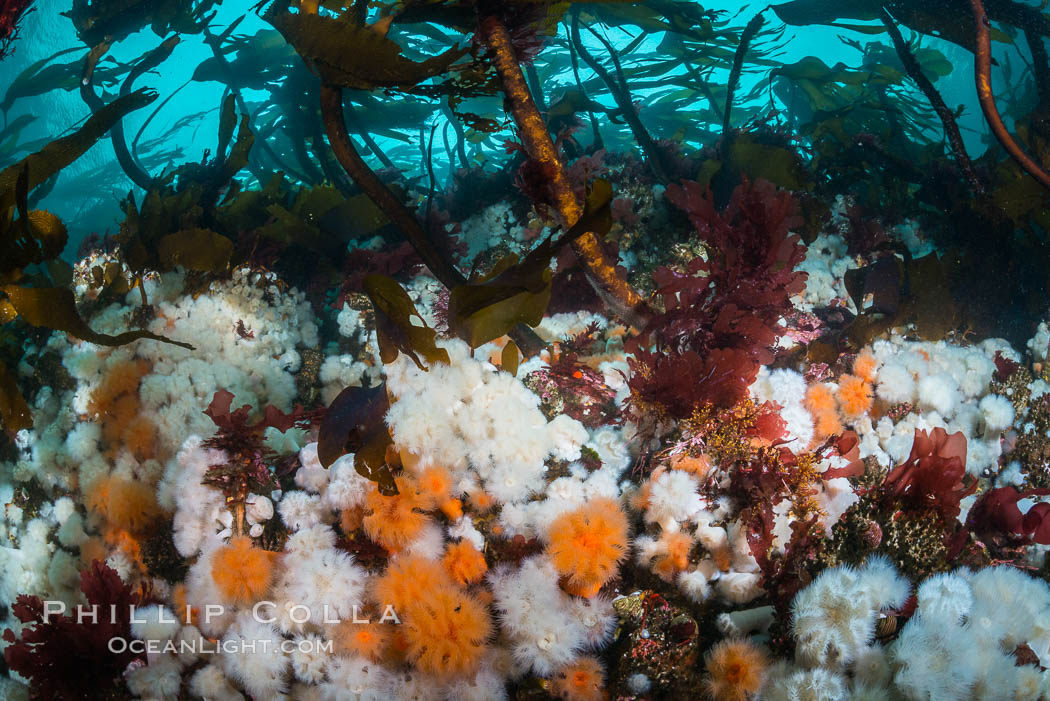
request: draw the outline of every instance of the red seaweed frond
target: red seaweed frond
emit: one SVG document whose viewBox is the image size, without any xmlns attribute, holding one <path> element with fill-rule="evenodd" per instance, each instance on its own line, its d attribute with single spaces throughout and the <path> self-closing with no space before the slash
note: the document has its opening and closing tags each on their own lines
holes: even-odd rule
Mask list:
<svg viewBox="0 0 1050 701">
<path fill-rule="evenodd" d="M 1020 364 L 1003 355 L 1002 351 L 996 351 L 994 358 L 994 362 L 996 370 L 992 379 L 997 382 L 1005 382 L 1016 372 L 1020 369 Z"/>
<path fill-rule="evenodd" d="M 305 428 L 318 419 L 321 412 L 306 410 L 299 405 L 288 415 L 270 404 L 264 407 L 262 417 L 253 422 L 251 406 L 245 405 L 231 411 L 233 396 L 228 390 L 218 390 L 204 413 L 219 427 L 217 433 L 203 442 L 205 447 L 224 451 L 228 457 L 227 463 L 210 466 L 203 482 L 220 488 L 229 499 L 243 499 L 249 492 L 264 493 L 275 486 L 273 471 L 282 472 L 281 459 L 264 444 L 265 430 L 271 428 L 284 432 L 294 427 Z"/>
<path fill-rule="evenodd" d="M 686 212 L 709 250 L 707 259 L 696 257 L 681 273 L 661 266 L 652 275 L 665 307 L 630 344 L 629 351 L 633 352 L 631 387 L 633 396 L 642 402 L 662 405 L 675 419 L 687 416 L 705 401 L 728 408 L 747 397 L 747 387 L 754 380 L 760 365 L 773 361 L 772 348 L 786 329 L 777 322 L 792 310 L 790 296 L 804 289 L 806 274 L 794 271 L 806 252 L 798 236 L 790 234 L 790 228 L 800 222 L 792 195 L 761 179 L 752 184 L 746 180 L 736 188 L 725 211 L 717 211 L 711 191 L 692 181 L 668 188 L 667 197 Z M 649 344 L 655 345 L 655 352 L 649 352 Z"/>
<path fill-rule="evenodd" d="M 816 498 L 822 481 L 833 478 L 855 476 L 863 472 L 863 463 L 859 457 L 859 442 L 855 434 L 848 432 L 841 437 L 830 439 L 813 452 L 794 454 L 784 444 L 776 444 L 758 449 L 747 462 L 740 464 L 731 472 L 729 491 L 738 503 L 745 504 L 741 516 L 749 546 L 765 578 L 767 590 L 777 605 L 790 601 L 796 591 L 806 583 L 805 564 L 813 558 L 823 542 L 823 528 L 818 524 L 823 513 Z M 783 555 L 771 556 L 778 505 L 786 501 L 790 500 L 791 535 Z M 820 470 L 824 460 L 839 458 L 840 466 Z"/>
<path fill-rule="evenodd" d="M 587 355 L 597 340 L 601 330 L 597 322 L 592 322 L 582 331 L 574 335 L 564 342 L 560 344 L 562 355 Z"/>
<path fill-rule="evenodd" d="M 1050 545 L 1050 503 L 1044 502 L 1035 503 L 1023 515 L 1018 504 L 1020 500 L 1038 496 L 1050 495 L 1050 489 L 1035 489 L 1019 492 L 1012 485 L 990 490 L 979 497 L 968 513 L 966 525 L 969 530 L 981 537 L 1001 535 L 1045 545 Z"/>
<path fill-rule="evenodd" d="M 281 432 L 297 426 L 301 427 L 309 425 L 316 417 L 315 412 L 306 411 L 301 405 L 288 414 L 271 405 L 264 406 L 262 418 L 253 423 L 248 423 L 253 409 L 248 405 L 244 405 L 237 409 L 231 411 L 232 402 L 234 395 L 229 391 L 222 389 L 215 393 L 211 402 L 204 412 L 219 427 L 219 433 L 209 446 L 224 450 L 225 446 L 217 442 L 218 436 L 232 434 L 243 435 L 248 434 L 261 435 L 266 428 L 274 428 Z"/>
<path fill-rule="evenodd" d="M 884 481 L 885 497 L 906 509 L 923 510 L 931 507 L 940 513 L 946 524 L 953 524 L 960 513 L 960 501 L 977 489 L 977 481 L 967 477 L 965 468 L 967 448 L 965 436 L 962 432 L 949 435 L 943 428 L 939 427 L 928 433 L 924 430 L 916 430 L 910 455 L 906 461 L 891 470 Z"/>
<path fill-rule="evenodd" d="M 569 180 L 577 199 L 582 203 L 585 198 L 587 185 L 597 178 L 606 177 L 609 173 L 609 168 L 605 163 L 606 149 L 601 149 L 591 154 L 581 156 L 566 168 L 566 176 Z"/>
<path fill-rule="evenodd" d="M 631 389 L 630 408 L 636 412 L 645 408 L 662 408 L 675 418 L 687 417 L 700 404 L 709 403 L 726 409 L 747 398 L 747 388 L 757 376 L 759 366 L 745 351 L 734 348 L 712 350 L 703 356 L 692 350 L 675 353 L 652 352 L 638 349 L 628 361 L 631 371 L 629 382 Z"/>
<path fill-rule="evenodd" d="M 20 23 L 30 11 L 34 0 L 0 0 L 0 60 L 11 53 L 11 45 L 18 35 Z"/>
<path fill-rule="evenodd" d="M 110 651 L 110 641 L 115 638 L 129 640 L 131 607 L 149 604 L 149 595 L 144 591 L 137 591 L 122 581 L 115 570 L 96 560 L 81 573 L 81 590 L 89 603 L 79 623 L 76 615 L 45 615 L 44 604 L 38 597 L 20 595 L 13 607 L 13 614 L 26 626 L 18 637 L 10 628 L 2 635 L 9 645 L 4 652 L 5 661 L 10 668 L 29 680 L 34 698 L 64 700 L 84 698 L 86 692 L 99 693 L 120 683 L 121 675 L 129 664 L 140 656 L 128 651 L 116 653 Z M 95 606 L 95 616 L 89 615 Z"/>
</svg>

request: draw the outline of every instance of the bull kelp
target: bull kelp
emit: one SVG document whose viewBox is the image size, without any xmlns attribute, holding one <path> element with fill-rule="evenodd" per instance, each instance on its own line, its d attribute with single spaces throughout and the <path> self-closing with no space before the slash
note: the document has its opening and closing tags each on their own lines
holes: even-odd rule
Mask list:
<svg viewBox="0 0 1050 701">
<path fill-rule="evenodd" d="M 1050 20 L 1048 8 L 1020 0 L 790 0 L 766 6 L 731 0 L 345 0 L 0 0 L 0 698 L 9 699 L 520 701 L 1050 700 Z"/>
</svg>

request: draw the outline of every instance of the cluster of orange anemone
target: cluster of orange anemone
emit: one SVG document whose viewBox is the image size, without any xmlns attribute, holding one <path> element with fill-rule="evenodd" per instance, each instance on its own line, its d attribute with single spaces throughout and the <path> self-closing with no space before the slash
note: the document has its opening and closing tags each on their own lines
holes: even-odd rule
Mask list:
<svg viewBox="0 0 1050 701">
<path fill-rule="evenodd" d="M 478 668 L 494 630 L 488 609 L 492 594 L 481 584 L 488 569 L 485 555 L 467 538 L 447 545 L 441 559 L 434 561 L 406 552 L 407 547 L 436 519 L 439 512 L 452 521 L 463 514 L 464 505 L 452 492 L 452 475 L 443 468 L 433 467 L 413 473 L 407 470 L 395 479 L 399 494 L 387 497 L 373 487 L 361 508 L 342 513 L 342 527 L 352 530 L 360 527 L 368 537 L 392 553 L 387 570 L 373 582 L 372 599 L 378 608 L 394 607 L 402 626 L 338 624 L 333 634 L 337 650 L 392 664 L 409 663 L 426 674 L 447 678 L 472 674 Z M 561 576 L 560 584 L 569 595 L 591 597 L 615 576 L 628 548 L 628 519 L 617 500 L 598 498 L 556 518 L 549 526 L 546 553 Z M 552 693 L 565 698 L 587 700 L 604 698 L 601 664 L 591 658 L 582 658 L 550 679 Z M 470 509 L 482 514 L 493 506 L 491 497 L 483 492 L 470 493 L 468 503 Z"/>
<path fill-rule="evenodd" d="M 709 696 L 716 701 L 748 701 L 755 698 L 760 690 L 765 679 L 769 664 L 768 656 L 762 649 L 749 641 L 729 638 L 718 643 L 706 654 L 705 665 L 708 676 L 705 683 Z"/>
<path fill-rule="evenodd" d="M 392 553 L 398 552 L 418 537 L 433 520 L 429 512 L 439 511 L 447 518 L 454 521 L 464 514 L 461 500 L 452 495 L 452 478 L 447 469 L 432 466 L 416 477 L 405 473 L 395 479 L 399 493 L 391 496 L 383 495 L 373 484 L 362 508 L 352 509 L 342 512 L 341 522 L 345 531 L 350 532 L 362 526 L 368 537 Z"/>
<path fill-rule="evenodd" d="M 477 670 L 494 630 L 487 606 L 492 596 L 479 585 L 488 568 L 484 555 L 468 539 L 448 544 L 442 557 L 437 562 L 403 552 L 441 514 L 450 521 L 463 516 L 463 502 L 453 494 L 452 476 L 447 469 L 435 465 L 415 473 L 406 470 L 394 480 L 399 492 L 388 497 L 372 486 L 362 506 L 341 512 L 341 528 L 348 533 L 358 529 L 392 555 L 386 571 L 374 581 L 372 599 L 382 612 L 391 606 L 402 625 L 394 626 L 384 623 L 361 625 L 348 620 L 335 626 L 332 635 L 337 651 L 391 664 L 409 663 L 423 672 L 442 678 L 469 675 Z M 480 511 L 491 506 L 491 499 L 481 493 L 470 505 Z"/>
<path fill-rule="evenodd" d="M 338 639 L 340 648 L 392 662 L 406 661 L 425 673 L 444 679 L 471 674 L 478 669 L 494 630 L 488 609 L 489 597 L 484 589 L 469 590 L 455 580 L 445 564 L 410 555 L 401 555 L 392 559 L 385 573 L 374 582 L 373 599 L 382 608 L 393 607 L 401 624 L 385 634 L 369 628 L 361 630 L 345 629 Z"/>
<path fill-rule="evenodd" d="M 145 571 L 141 556 L 140 542 L 151 530 L 161 515 L 152 485 L 111 474 L 94 479 L 91 483 L 82 485 L 85 506 L 99 534 L 81 544 L 81 560 L 86 565 L 95 560 L 105 561 L 113 551 L 122 553 L 130 563 Z M 99 384 L 91 393 L 87 409 L 89 415 L 100 425 L 103 452 L 111 460 L 124 450 L 140 462 L 157 457 L 157 430 L 154 424 L 143 415 L 139 394 L 141 379 L 151 371 L 150 363 L 141 359 L 129 359 L 112 364 Z"/>
<path fill-rule="evenodd" d="M 91 394 L 87 412 L 100 424 L 107 455 L 112 458 L 123 448 L 140 461 L 157 457 L 157 427 L 143 414 L 139 394 L 139 386 L 143 377 L 150 372 L 152 366 L 146 361 L 139 358 L 115 363 L 108 370 L 104 378 Z"/>
<path fill-rule="evenodd" d="M 95 560 L 104 561 L 113 549 L 122 552 L 129 561 L 146 571 L 141 558 L 140 539 L 149 533 L 160 515 L 153 488 L 146 484 L 111 474 L 96 479 L 84 489 L 84 502 L 89 514 L 93 517 L 100 536 L 91 538 L 80 545 L 81 559 L 86 566 Z"/>
<path fill-rule="evenodd" d="M 813 416 L 815 429 L 815 440 L 819 441 L 842 432 L 843 428 L 843 420 L 849 421 L 857 419 L 871 410 L 874 401 L 873 386 L 876 377 L 878 362 L 874 356 L 868 349 L 864 349 L 854 360 L 852 373 L 843 374 L 838 380 L 837 389 L 832 385 L 817 382 L 808 386 L 803 404 Z"/>
</svg>

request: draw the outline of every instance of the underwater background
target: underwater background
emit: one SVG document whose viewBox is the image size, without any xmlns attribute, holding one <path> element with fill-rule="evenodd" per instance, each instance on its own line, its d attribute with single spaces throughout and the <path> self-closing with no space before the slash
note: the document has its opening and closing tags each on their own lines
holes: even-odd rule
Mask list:
<svg viewBox="0 0 1050 701">
<path fill-rule="evenodd" d="M 1027 0 L 789 0 L 777 4 L 526 0 L 0 0 L 0 699 L 383 699 L 1050 700 L 1050 10 Z"/>
</svg>

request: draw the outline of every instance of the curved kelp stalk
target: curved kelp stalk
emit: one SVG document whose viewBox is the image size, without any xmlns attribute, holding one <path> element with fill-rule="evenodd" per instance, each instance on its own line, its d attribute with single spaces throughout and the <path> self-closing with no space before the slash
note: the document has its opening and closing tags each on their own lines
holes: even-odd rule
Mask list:
<svg viewBox="0 0 1050 701">
<path fill-rule="evenodd" d="M 971 0 L 976 27 L 975 78 L 979 101 L 987 121 L 993 133 L 1010 156 L 1027 172 L 1045 187 L 1050 190 L 1050 174 L 1032 159 L 1014 140 L 1007 130 L 997 109 L 991 83 L 991 52 L 989 27 L 990 23 L 981 0 Z"/>
<path fill-rule="evenodd" d="M 149 190 L 153 185 L 153 179 L 130 153 L 126 142 L 122 123 L 119 119 L 109 132 L 115 156 L 122 170 L 133 183 L 144 190 Z M 97 113 L 105 106 L 103 101 L 95 92 L 93 85 L 93 78 L 95 67 L 111 46 L 108 42 L 102 42 L 91 49 L 85 59 L 80 89 L 81 98 L 93 113 Z M 156 67 L 169 56 L 179 41 L 179 37 L 175 35 L 167 39 L 155 49 L 149 52 L 133 67 L 124 81 L 119 92 L 120 97 L 130 94 L 134 81 L 144 73 Z"/>
<path fill-rule="evenodd" d="M 351 140 L 346 126 L 341 87 L 322 84 L 320 90 L 321 113 L 328 139 L 336 158 L 356 185 L 371 199 L 404 234 L 425 264 L 440 282 L 449 288 L 466 283 L 466 278 L 447 261 L 433 245 L 415 216 L 372 170 L 360 155 Z"/>
<path fill-rule="evenodd" d="M 765 21 L 760 12 L 754 16 L 747 24 L 741 34 L 740 40 L 734 55 L 734 59 L 728 79 L 725 106 L 722 117 L 722 129 L 723 133 L 729 132 L 731 116 L 735 91 L 738 84 L 747 52 L 751 43 Z"/>
<path fill-rule="evenodd" d="M 357 117 L 355 108 L 344 101 L 344 111 L 348 124 L 366 145 L 371 153 L 377 158 L 384 168 L 393 170 L 397 167 L 385 153 L 360 122 Z"/>
<path fill-rule="evenodd" d="M 617 71 L 619 80 L 610 75 L 585 46 L 580 35 L 579 8 L 573 8 L 570 26 L 571 34 L 570 40 L 586 64 L 605 83 L 646 159 L 655 177 L 661 182 L 668 182 L 672 170 L 666 162 L 666 156 L 640 120 L 622 73 L 618 58 L 613 47 L 599 33 L 593 32 L 595 36 L 609 52 Z M 521 68 L 515 68 L 519 73 Z"/>
<path fill-rule="evenodd" d="M 694 80 L 697 87 L 707 100 L 711 109 L 714 113 L 717 119 L 725 123 L 725 118 L 724 111 L 719 104 L 711 90 L 709 83 L 696 67 L 690 61 L 683 61 L 682 65 L 685 69 L 687 74 Z"/>
<path fill-rule="evenodd" d="M 332 161 L 330 148 L 323 134 L 323 124 L 318 109 L 312 113 L 307 121 L 311 144 L 311 151 L 317 159 L 329 182 L 342 192 L 344 196 L 351 197 L 353 193 L 347 177 L 344 171 L 340 170 L 338 165 Z"/>
<path fill-rule="evenodd" d="M 141 89 L 114 100 L 92 114 L 80 129 L 73 133 L 50 142 L 38 151 L 28 156 L 23 160 L 0 171 L 0 214 L 15 206 L 16 185 L 24 167 L 28 167 L 27 191 L 36 188 L 82 155 L 116 123 L 128 113 L 149 105 L 157 98 L 157 92 L 147 89 Z"/>
<path fill-rule="evenodd" d="M 441 109 L 443 114 L 456 133 L 456 153 L 459 159 L 460 165 L 464 170 L 469 169 L 469 163 L 465 147 L 466 141 L 466 135 L 462 124 L 452 109 L 447 98 L 442 100 Z"/>
<path fill-rule="evenodd" d="M 320 97 L 321 118 L 331 147 L 338 161 L 354 183 L 371 199 L 404 234 L 428 268 L 448 288 L 467 282 L 464 276 L 438 252 L 423 230 L 416 217 L 371 169 L 358 152 L 349 135 L 342 88 L 370 90 L 381 87 L 392 88 L 413 85 L 443 72 L 465 52 L 457 48 L 417 64 L 404 57 L 398 45 L 373 28 L 316 14 L 316 8 L 304 5 L 301 14 L 290 14 L 288 1 L 280 0 L 271 5 L 263 15 L 285 38 L 321 78 Z"/>
<path fill-rule="evenodd" d="M 525 74 L 530 91 L 541 112 L 546 113 L 548 109 L 545 98 L 542 91 L 542 82 L 540 79 L 534 63 L 530 62 L 525 65 Z"/>
<path fill-rule="evenodd" d="M 898 55 L 907 73 L 930 103 L 942 123 L 946 137 L 961 171 L 975 194 L 983 195 L 985 190 L 968 155 L 958 126 L 952 113 L 930 80 L 923 72 L 921 67 L 901 33 L 896 23 L 884 7 L 881 11 L 881 19 L 889 34 Z"/>
<path fill-rule="evenodd" d="M 188 79 L 161 101 L 143 121 L 131 142 L 130 153 L 135 160 L 139 160 L 138 146 L 147 128 L 162 109 L 188 85 L 192 82 L 192 78 Z"/>
<path fill-rule="evenodd" d="M 574 194 L 545 123 L 529 92 L 506 26 L 497 16 L 489 16 L 482 19 L 479 26 L 480 36 L 493 55 L 493 63 L 501 79 L 505 95 L 527 154 L 540 164 L 549 180 L 554 197 L 554 204 L 566 230 L 575 224 L 582 214 L 582 208 Z M 597 291 L 621 317 L 635 325 L 643 325 L 650 314 L 647 303 L 618 272 L 614 261 L 608 259 L 597 236 L 588 231 L 571 241 L 573 250 L 582 263 Z M 579 38 L 578 19 L 574 17 L 574 34 Z"/>
<path fill-rule="evenodd" d="M 604 148 L 604 144 L 599 125 L 594 112 L 590 105 L 590 99 L 582 84 L 579 68 L 579 57 L 574 42 L 570 40 L 567 42 L 573 74 L 577 89 L 587 104 L 587 112 L 592 131 L 593 145 L 593 149 L 597 151 Z"/>
</svg>

